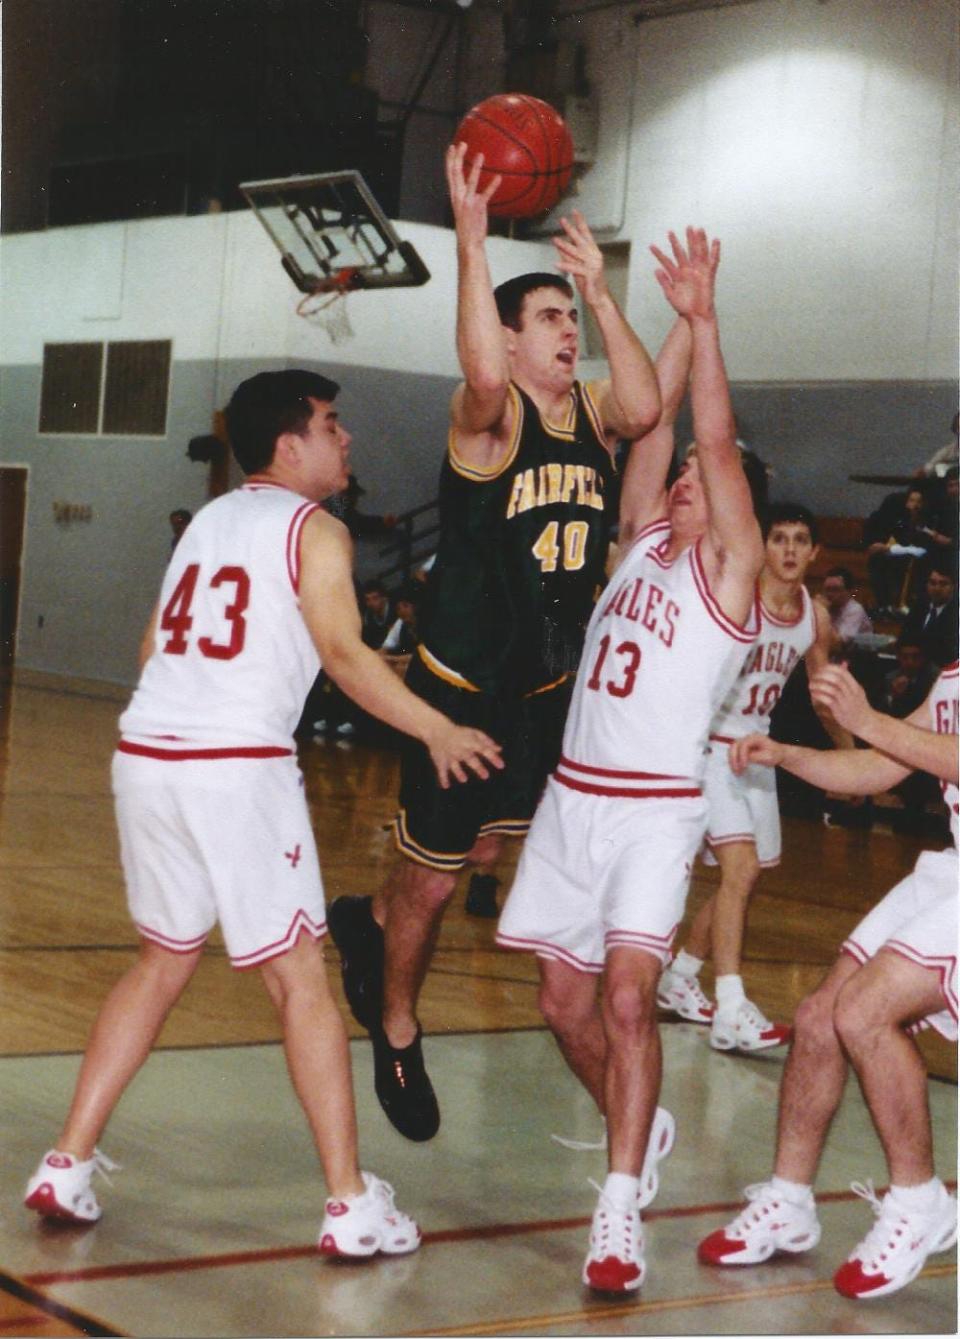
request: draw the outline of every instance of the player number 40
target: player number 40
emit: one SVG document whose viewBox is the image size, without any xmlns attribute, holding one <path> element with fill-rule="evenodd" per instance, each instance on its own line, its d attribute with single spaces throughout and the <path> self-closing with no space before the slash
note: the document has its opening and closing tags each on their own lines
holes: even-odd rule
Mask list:
<svg viewBox="0 0 960 1339">
<path fill-rule="evenodd" d="M 221 611 L 225 624 L 221 640 L 205 635 L 196 638 L 196 647 L 204 657 L 221 660 L 233 659 L 243 650 L 246 632 L 245 612 L 250 600 L 250 578 L 243 567 L 227 565 L 218 569 L 209 582 L 210 589 L 227 588 L 225 593 L 233 596 Z M 165 654 L 186 655 L 194 619 L 192 609 L 200 572 L 199 564 L 188 565 L 163 609 L 159 621 L 159 630 L 170 635 L 160 648 Z"/>
<path fill-rule="evenodd" d="M 584 566 L 588 531 L 587 522 L 580 520 L 570 521 L 564 524 L 561 537 L 559 521 L 553 520 L 547 524 L 532 547 L 532 554 L 539 560 L 542 572 L 556 572 L 561 556 L 564 571 L 578 571 Z"/>
</svg>

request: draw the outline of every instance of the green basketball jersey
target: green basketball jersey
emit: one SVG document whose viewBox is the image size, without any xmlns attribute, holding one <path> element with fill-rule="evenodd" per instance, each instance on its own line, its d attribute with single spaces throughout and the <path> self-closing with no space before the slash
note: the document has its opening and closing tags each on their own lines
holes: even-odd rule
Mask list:
<svg viewBox="0 0 960 1339">
<path fill-rule="evenodd" d="M 440 478 L 440 538 L 420 624 L 424 660 L 437 672 L 447 671 L 483 692 L 528 694 L 576 668 L 597 589 L 602 586 L 610 532 L 614 468 L 591 389 L 575 381 L 563 425 L 545 423 L 532 399 L 512 382 L 509 391 L 515 406 L 515 431 L 504 463 L 486 473 L 459 460 L 452 431 Z"/>
</svg>

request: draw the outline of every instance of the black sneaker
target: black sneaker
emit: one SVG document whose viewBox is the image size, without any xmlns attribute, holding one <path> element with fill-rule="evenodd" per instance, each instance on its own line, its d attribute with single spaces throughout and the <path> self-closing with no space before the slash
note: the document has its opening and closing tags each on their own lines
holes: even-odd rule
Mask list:
<svg viewBox="0 0 960 1339">
<path fill-rule="evenodd" d="M 384 971 L 384 933 L 372 915 L 372 898 L 343 896 L 334 900 L 327 909 L 327 924 L 340 957 L 341 975 L 344 992 L 353 1017 L 366 1030 L 379 1026 L 382 1010 Z"/>
<path fill-rule="evenodd" d="M 494 918 L 498 916 L 498 909 L 496 897 L 499 881 L 495 876 L 475 873 L 470 879 L 466 896 L 465 909 L 468 915 L 485 918 Z"/>
<path fill-rule="evenodd" d="M 371 1031 L 374 1055 L 376 1094 L 385 1113 L 398 1132 L 411 1141 L 422 1142 L 431 1139 L 439 1130 L 440 1114 L 434 1090 L 425 1069 L 422 1052 L 422 1032 L 419 1026 L 414 1041 L 404 1048 L 396 1048 L 391 1045 L 380 1026 Z"/>
</svg>

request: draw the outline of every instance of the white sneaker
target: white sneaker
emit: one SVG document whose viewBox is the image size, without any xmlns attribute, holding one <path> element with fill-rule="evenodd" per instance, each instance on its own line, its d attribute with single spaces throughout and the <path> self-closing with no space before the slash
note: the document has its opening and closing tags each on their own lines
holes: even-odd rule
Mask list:
<svg viewBox="0 0 960 1339">
<path fill-rule="evenodd" d="M 734 1020 L 723 1019 L 718 1012 L 714 1012 L 710 1033 L 710 1044 L 714 1049 L 726 1051 L 735 1049 L 744 1052 L 752 1052 L 788 1044 L 792 1035 L 792 1029 L 787 1025 L 771 1023 L 749 999 L 744 998 L 741 1002 Z"/>
<path fill-rule="evenodd" d="M 317 1247 L 322 1255 L 360 1257 L 372 1256 L 379 1251 L 389 1255 L 405 1254 L 417 1250 L 421 1240 L 420 1228 L 410 1217 L 395 1208 L 393 1187 L 368 1172 L 361 1172 L 366 1189 L 364 1193 L 344 1200 L 327 1199 Z"/>
<path fill-rule="evenodd" d="M 895 1192 L 889 1191 L 880 1202 L 869 1181 L 866 1186 L 854 1182 L 850 1188 L 870 1203 L 877 1217 L 876 1224 L 834 1275 L 835 1288 L 844 1296 L 857 1299 L 883 1296 L 897 1291 L 912 1282 L 921 1271 L 928 1255 L 949 1249 L 957 1239 L 957 1200 L 940 1184 L 937 1204 L 930 1214 L 906 1211 L 895 1199 Z"/>
<path fill-rule="evenodd" d="M 624 1210 L 615 1206 L 596 1182 L 590 1181 L 599 1192 L 599 1200 L 592 1219 L 589 1248 L 582 1271 L 582 1282 L 595 1290 L 606 1293 L 624 1293 L 640 1289 L 645 1275 L 644 1242 L 640 1213 L 636 1206 Z"/>
<path fill-rule="evenodd" d="M 685 976 L 666 968 L 660 976 L 657 992 L 657 1003 L 661 1008 L 675 1013 L 685 1020 L 705 1024 L 709 1023 L 714 1015 L 714 1007 L 705 995 L 696 977 Z"/>
<path fill-rule="evenodd" d="M 658 1164 L 670 1154 L 675 1143 L 676 1125 L 674 1117 L 666 1108 L 656 1107 L 643 1165 L 640 1174 L 637 1206 L 640 1211 L 646 1208 L 655 1198 L 659 1188 Z M 561 1146 L 572 1151 L 605 1151 L 608 1145 L 605 1122 L 601 1138 L 596 1141 L 585 1141 L 551 1134 L 551 1139 Z"/>
<path fill-rule="evenodd" d="M 92 1159 L 81 1161 L 72 1155 L 54 1150 L 47 1151 L 26 1187 L 24 1205 L 44 1217 L 83 1223 L 96 1222 L 103 1213 L 91 1187 L 92 1176 L 96 1171 L 110 1184 L 109 1172 L 120 1170 L 119 1166 L 95 1148 Z"/>
<path fill-rule="evenodd" d="M 698 1258 L 704 1264 L 743 1265 L 761 1263 L 778 1251 L 798 1253 L 813 1249 L 821 1237 L 813 1194 L 809 1192 L 806 1203 L 799 1204 L 785 1200 L 769 1182 L 748 1186 L 744 1192 L 749 1204 L 729 1225 L 713 1232 L 699 1243 Z"/>
</svg>

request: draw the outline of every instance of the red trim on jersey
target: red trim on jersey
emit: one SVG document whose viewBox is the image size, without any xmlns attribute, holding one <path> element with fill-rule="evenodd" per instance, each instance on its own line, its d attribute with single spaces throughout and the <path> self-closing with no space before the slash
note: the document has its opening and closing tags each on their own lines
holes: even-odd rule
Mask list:
<svg viewBox="0 0 960 1339">
<path fill-rule="evenodd" d="M 654 521 L 650 522 L 638 532 L 633 541 L 628 552 L 637 546 L 636 545 L 644 540 L 653 532 L 659 529 L 669 532 L 669 522 L 664 516 Z"/>
<path fill-rule="evenodd" d="M 710 742 L 719 742 L 727 745 L 731 745 L 736 742 L 735 737 L 710 733 L 708 737 Z"/>
<path fill-rule="evenodd" d="M 592 776 L 614 777 L 626 780 L 666 780 L 675 781 L 688 779 L 674 774 L 662 774 L 642 772 L 634 772 L 617 769 L 600 768 L 576 762 L 561 754 L 558 766 L 571 768 L 577 771 L 585 772 Z"/>
<path fill-rule="evenodd" d="M 296 512 L 290 522 L 287 539 L 287 568 L 294 594 L 299 595 L 300 567 L 300 539 L 303 527 L 309 517 L 321 508 L 318 503 L 305 502 Z"/>
<path fill-rule="evenodd" d="M 585 782 L 564 775 L 558 770 L 553 775 L 553 779 L 566 787 L 579 792 L 601 796 L 619 798 L 699 798 L 702 794 L 700 787 L 694 785 L 688 788 L 671 788 L 657 789 L 653 788 L 633 789 L 598 785 Z"/>
<path fill-rule="evenodd" d="M 762 617 L 768 622 L 774 626 L 782 628 L 793 628 L 799 626 L 812 608 L 809 595 L 805 588 L 801 585 L 800 589 L 801 599 L 801 606 L 800 611 L 796 618 L 791 620 L 785 620 L 778 617 L 770 611 L 764 603 L 758 589 L 758 601 Z"/>
<path fill-rule="evenodd" d="M 723 610 L 710 589 L 703 566 L 700 549 L 702 537 L 689 549 L 691 569 L 694 577 L 695 585 L 707 611 L 718 625 L 735 640 L 751 645 L 757 638 L 760 628 L 760 615 L 759 596 L 755 594 L 748 621 L 743 625 L 736 624 Z"/>
<path fill-rule="evenodd" d="M 166 761 L 203 760 L 235 758 L 274 758 L 291 756 L 294 750 L 277 746 L 241 746 L 210 748 L 162 749 L 121 739 L 117 746 L 118 752 Z"/>
<path fill-rule="evenodd" d="M 960 671 L 960 661 L 956 661 L 941 670 L 940 677 L 941 679 L 947 677 L 956 677 Z"/>
</svg>

